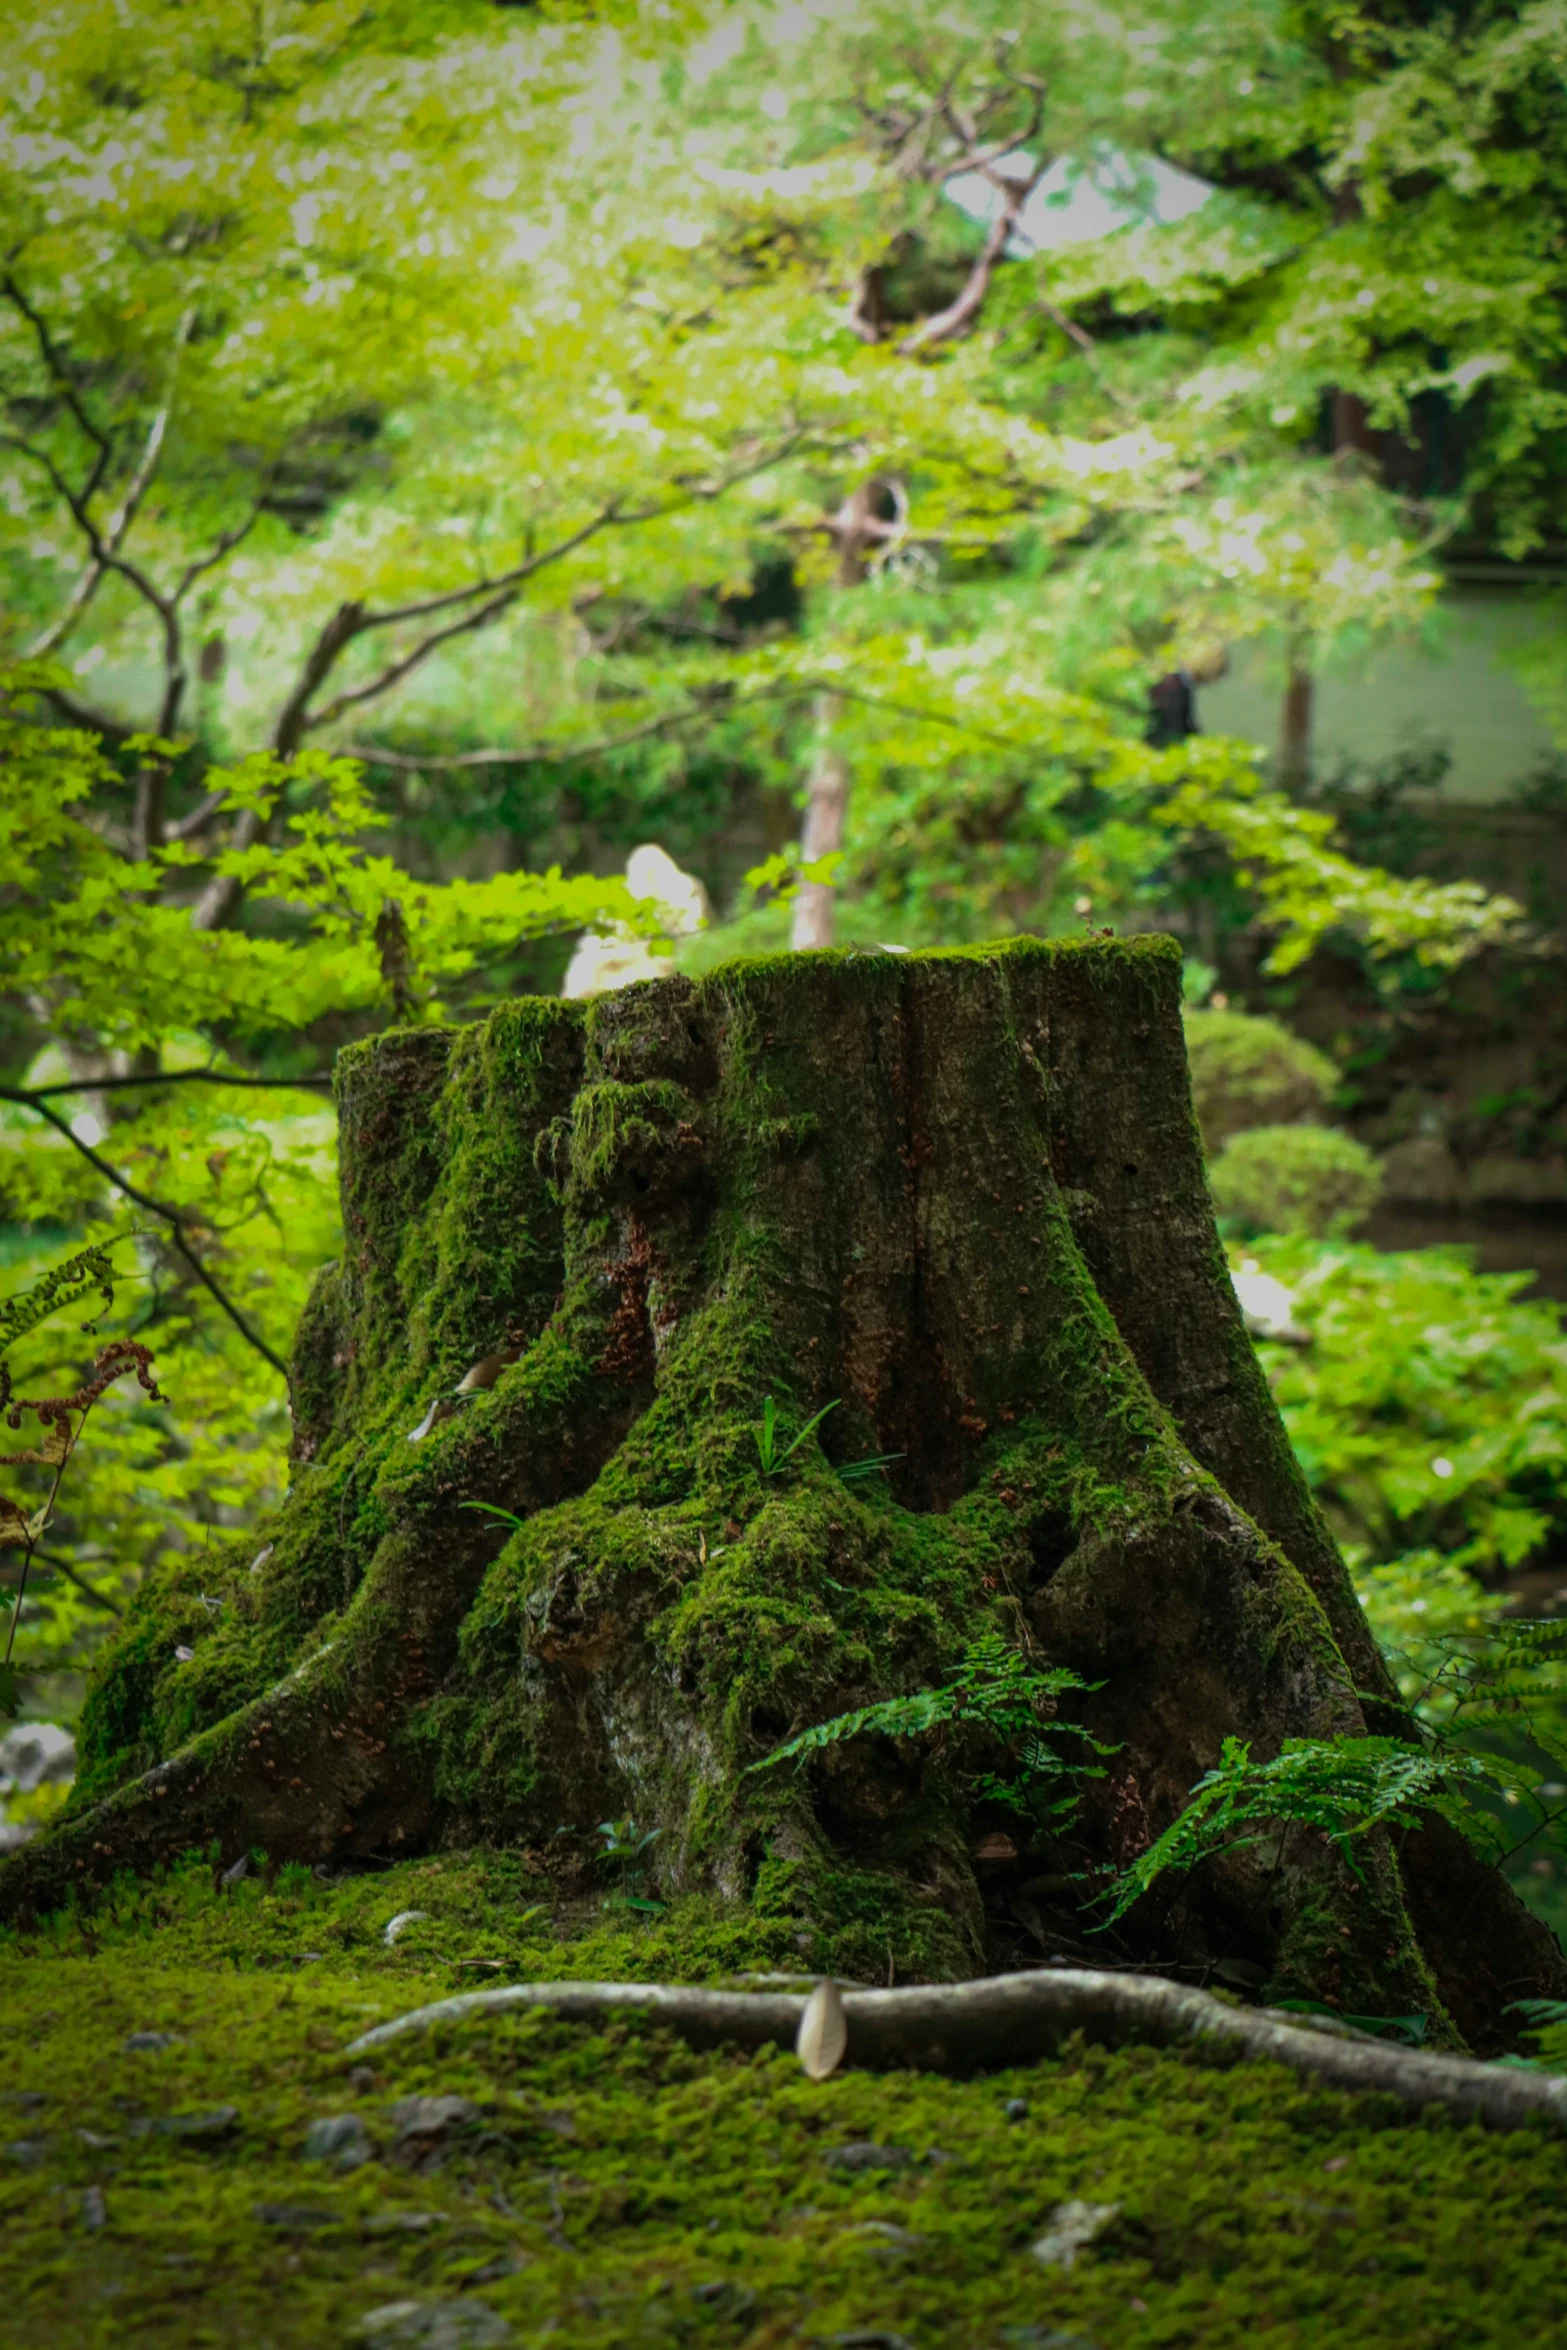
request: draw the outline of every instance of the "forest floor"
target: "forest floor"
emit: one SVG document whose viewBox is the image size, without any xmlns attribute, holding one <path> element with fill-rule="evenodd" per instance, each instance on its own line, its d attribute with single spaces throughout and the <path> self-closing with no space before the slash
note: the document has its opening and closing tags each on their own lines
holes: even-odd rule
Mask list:
<svg viewBox="0 0 1567 2350">
<path fill-rule="evenodd" d="M 220 1889 L 195 1865 L 40 1936 L 0 1938 L 0 2340 L 11 2350 L 353 2350 L 499 2350 L 499 2345 L 842 2346 L 842 2350 L 1228 2350 L 1252 2343 L 1357 2350 L 1526 2349 L 1567 2339 L 1567 2139 L 1532 2130 L 1504 2136 L 1307 2085 L 1282 2070 L 1167 2054 L 1071 2048 L 1063 2058 L 973 2080 L 850 2072 L 813 2086 L 789 2055 L 698 2054 L 635 2020 L 601 2032 L 540 2016 L 476 2018 L 409 2035 L 356 2060 L 345 2047 L 374 2023 L 462 1988 L 535 1976 L 718 1980 L 783 1958 L 774 1929 L 692 1904 L 652 1918 L 586 1908 L 567 1932 L 514 1862 L 450 1856 L 329 1884 L 298 1869 Z M 1062 2204 L 1101 2206 L 1090 2247 L 1061 2260 Z M 404 1911 L 421 1912 L 388 1948 L 385 1927 Z"/>
</svg>

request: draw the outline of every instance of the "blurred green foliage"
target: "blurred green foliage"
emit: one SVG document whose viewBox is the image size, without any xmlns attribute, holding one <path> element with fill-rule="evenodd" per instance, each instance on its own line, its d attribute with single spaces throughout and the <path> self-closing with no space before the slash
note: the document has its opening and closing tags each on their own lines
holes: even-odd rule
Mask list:
<svg viewBox="0 0 1567 2350">
<path fill-rule="evenodd" d="M 1280 1021 L 1213 1006 L 1188 1008 L 1183 1019 L 1194 1106 L 1206 1150 L 1216 1153 L 1235 1134 L 1249 1127 L 1285 1125 L 1321 1115 L 1338 1085 L 1338 1072 L 1327 1056 L 1292 1033 Z"/>
<path fill-rule="evenodd" d="M 37 663 L 0 678 L 0 964 L 37 1025 L 20 1082 L 0 1090 L 0 1197 L 9 1288 L 20 1292 L 86 1235 L 106 1243 L 118 1234 L 116 1298 L 84 1332 L 79 1309 L 7 1317 L 5 1367 L 19 1395 L 65 1397 L 80 1387 L 101 1344 L 124 1337 L 151 1348 L 166 1402 L 121 1382 L 96 1405 L 89 1439 L 72 1455 L 33 1567 L 15 1654 L 40 1704 L 70 1703 L 52 1676 L 79 1673 L 142 1573 L 167 1548 L 198 1552 L 215 1534 L 247 1525 L 282 1496 L 290 1427 L 284 1367 L 310 1279 L 338 1244 L 334 1116 L 312 1068 L 321 1037 L 387 1018 L 434 1019 L 472 1000 L 480 959 L 496 944 L 595 919 L 647 930 L 650 916 L 619 883 L 514 872 L 482 882 L 421 883 L 370 849 L 380 819 L 353 763 L 307 750 L 287 762 L 265 752 L 207 779 L 237 809 L 258 811 L 266 836 L 208 858 L 208 873 L 244 881 L 249 921 L 204 932 L 191 919 L 183 843 L 154 844 L 134 860 L 115 836 L 122 770 L 88 731 L 39 724 L 37 712 L 57 673 Z M 27 1515 L 47 1500 L 53 1470 L 41 1461 L 10 1472 Z"/>
<path fill-rule="evenodd" d="M 1298 1456 L 1340 1539 L 1368 1564 L 1438 1555 L 1459 1570 L 1488 1580 L 1545 1555 L 1567 1557 L 1567 1339 L 1557 1304 L 1520 1298 L 1530 1276 L 1478 1272 L 1463 1251 L 1447 1248 L 1385 1254 L 1362 1244 L 1279 1237 L 1251 1242 L 1248 1255 L 1293 1292 L 1296 1315 L 1312 1334 L 1309 1347 L 1262 1344 L 1269 1379 Z"/>
<path fill-rule="evenodd" d="M 1242 1233 L 1304 1233 L 1320 1238 L 1352 1232 L 1371 1213 L 1382 1184 L 1376 1155 L 1352 1136 L 1324 1126 L 1306 1123 L 1252 1126 L 1232 1135 L 1209 1169 L 1209 1183 L 1216 1210 L 1227 1229 Z"/>
<path fill-rule="evenodd" d="M 1557 1303 L 1521 1298 L 1528 1274 L 1484 1274 L 1457 1248 L 1385 1253 L 1360 1244 L 1295 1236 L 1253 1240 L 1246 1259 L 1287 1285 L 1310 1344 L 1259 1346 L 1296 1455 L 1348 1556 L 1359 1597 L 1407 1699 L 1433 1739 L 1485 1765 L 1495 1793 L 1479 1801 L 1469 1825 L 1509 1867 L 1520 1889 L 1559 1928 L 1567 1924 L 1567 1622 L 1554 1613 L 1567 1588 L 1567 1335 Z"/>
</svg>

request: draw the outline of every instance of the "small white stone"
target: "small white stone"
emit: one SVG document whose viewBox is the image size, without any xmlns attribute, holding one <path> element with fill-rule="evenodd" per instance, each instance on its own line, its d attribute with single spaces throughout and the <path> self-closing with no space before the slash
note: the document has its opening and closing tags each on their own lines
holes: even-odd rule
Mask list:
<svg viewBox="0 0 1567 2350">
<path fill-rule="evenodd" d="M 1054 2207 L 1046 2233 L 1031 2247 L 1033 2255 L 1041 2264 L 1071 2271 L 1079 2253 L 1090 2245 L 1119 2214 L 1120 2204 L 1096 2204 L 1073 2198 Z"/>
</svg>

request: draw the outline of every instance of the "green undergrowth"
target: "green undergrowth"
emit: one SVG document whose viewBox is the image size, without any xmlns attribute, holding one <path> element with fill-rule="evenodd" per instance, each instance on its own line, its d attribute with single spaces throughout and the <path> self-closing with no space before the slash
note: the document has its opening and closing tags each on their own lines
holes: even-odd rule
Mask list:
<svg viewBox="0 0 1567 2350">
<path fill-rule="evenodd" d="M 1307 2086 L 1276 2068 L 1075 2047 L 1059 2060 L 969 2080 L 849 2073 L 814 2086 L 784 2054 L 696 2053 L 634 2020 L 600 2033 L 541 2017 L 472 2019 L 351 2059 L 346 2044 L 378 2021 L 473 1982 L 535 1975 L 709 1978 L 788 1963 L 780 1918 L 692 1904 L 643 1923 L 584 1899 L 564 1906 L 519 1861 L 492 1856 L 417 1863 L 331 1885 L 294 1868 L 223 1891 L 194 1863 L 33 1936 L 0 1939 L 7 2049 L 0 2103 L 0 2336 L 11 2350 L 151 2345 L 317 2350 L 369 2340 L 361 2321 L 394 2303 L 450 2311 L 422 2340 L 569 2344 L 912 2345 L 914 2350 L 1225 2350 L 1261 2334 L 1269 2343 L 1393 2350 L 1555 2343 L 1567 2325 L 1558 2217 L 1567 2195 L 1567 2142 L 1537 2130 L 1500 2136 Z M 1072 2199 L 1119 2208 L 1068 2272 L 1032 2256 L 1056 2206 Z M 306 2131 L 327 2116 L 357 2116 L 369 2159 L 346 2171 L 306 2157 Z M 463 2098 L 470 2107 L 418 2141 L 401 2138 L 397 2102 L 418 2095 Z M 409 1908 L 428 1912 L 387 1949 L 385 1924 Z M 499 1957 L 500 1976 L 462 1964 Z"/>
</svg>

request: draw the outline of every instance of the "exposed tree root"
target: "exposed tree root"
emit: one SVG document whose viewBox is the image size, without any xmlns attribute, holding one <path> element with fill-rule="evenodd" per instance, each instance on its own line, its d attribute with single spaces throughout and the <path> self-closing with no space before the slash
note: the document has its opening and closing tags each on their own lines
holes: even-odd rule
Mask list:
<svg viewBox="0 0 1567 2350">
<path fill-rule="evenodd" d="M 1200 2045 L 1216 2054 L 1282 2063 L 1298 2073 L 1350 2092 L 1388 2092 L 1415 2109 L 1435 2105 L 1493 2128 L 1516 2129 L 1540 2117 L 1567 2127 L 1567 2078 L 1394 2047 L 1343 2026 L 1309 2029 L 1276 2011 L 1236 2008 L 1207 1993 L 1153 1977 L 1052 1969 L 947 1985 L 846 1991 L 847 2063 L 871 2069 L 911 2069 L 964 2074 L 1053 2054 L 1074 2032 L 1100 2044 Z M 714 1991 L 695 1987 L 584 1982 L 539 1982 L 487 1989 L 420 2008 L 361 2035 L 346 2052 L 354 2057 L 430 2025 L 506 2010 L 544 2010 L 571 2021 L 601 2023 L 618 2011 L 644 2011 L 692 2045 L 794 2046 L 806 1998 L 791 1993 Z"/>
</svg>

